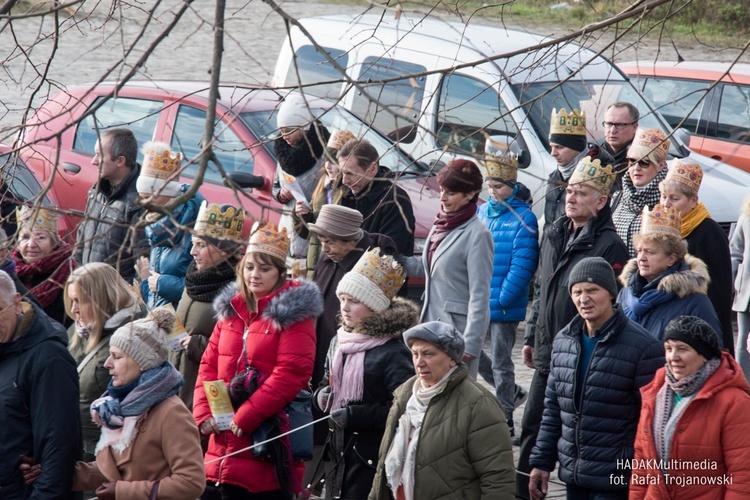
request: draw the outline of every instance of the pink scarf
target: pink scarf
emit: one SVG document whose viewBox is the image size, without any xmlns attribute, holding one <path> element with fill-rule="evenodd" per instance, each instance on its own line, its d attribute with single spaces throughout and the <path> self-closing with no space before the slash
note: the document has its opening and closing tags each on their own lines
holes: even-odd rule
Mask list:
<svg viewBox="0 0 750 500">
<path fill-rule="evenodd" d="M 366 351 L 389 342 L 390 337 L 373 337 L 369 335 L 347 332 L 340 328 L 337 333 L 338 345 L 334 355 L 331 371 L 331 384 L 334 397 L 333 401 L 332 410 L 343 408 L 350 402 L 361 401 L 364 395 L 364 363 Z M 344 364 L 344 354 L 348 355 Z"/>
</svg>

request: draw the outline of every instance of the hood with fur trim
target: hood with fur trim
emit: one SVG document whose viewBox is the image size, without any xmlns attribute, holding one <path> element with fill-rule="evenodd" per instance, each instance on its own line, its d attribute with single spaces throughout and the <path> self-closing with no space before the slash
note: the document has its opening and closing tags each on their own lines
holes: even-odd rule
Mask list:
<svg viewBox="0 0 750 500">
<path fill-rule="evenodd" d="M 686 254 L 683 266 L 678 270 L 661 278 L 657 286 L 657 289 L 666 293 L 671 293 L 680 298 L 693 294 L 698 293 L 706 295 L 710 281 L 710 278 L 706 264 L 700 259 L 689 254 Z M 638 273 L 637 257 L 629 260 L 619 276 L 619 280 L 622 285 L 626 287 L 631 287 L 632 281 Z"/>
<path fill-rule="evenodd" d="M 280 289 L 276 291 L 262 311 L 261 318 L 272 322 L 275 328 L 284 329 L 305 319 L 316 318 L 324 312 L 322 293 L 314 282 L 299 280 L 289 280 Z M 238 315 L 232 304 L 232 300 L 240 292 L 235 282 L 229 284 L 218 293 L 213 302 L 214 315 L 218 321 L 224 321 Z"/>
<path fill-rule="evenodd" d="M 416 304 L 409 300 L 399 297 L 395 297 L 388 308 L 384 311 L 379 313 L 374 313 L 363 321 L 357 329 L 357 333 L 365 334 L 373 337 L 382 338 L 397 338 L 406 330 L 417 324 L 419 318 L 420 310 Z M 351 329 L 342 324 L 341 327 L 346 331 L 351 332 Z"/>
</svg>

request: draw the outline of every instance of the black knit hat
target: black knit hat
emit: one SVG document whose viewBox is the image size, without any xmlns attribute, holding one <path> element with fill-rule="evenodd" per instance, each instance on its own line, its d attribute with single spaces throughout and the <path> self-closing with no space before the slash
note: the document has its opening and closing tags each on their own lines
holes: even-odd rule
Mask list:
<svg viewBox="0 0 750 500">
<path fill-rule="evenodd" d="M 549 134 L 549 142 L 558 144 L 567 147 L 576 151 L 581 152 L 585 150 L 587 146 L 587 140 L 586 136 L 573 135 L 569 134 Z"/>
<path fill-rule="evenodd" d="M 666 326 L 664 332 L 664 341 L 671 340 L 675 340 L 683 342 L 689 345 L 705 358 L 708 360 L 721 357 L 721 350 L 719 337 L 712 327 L 704 320 L 695 316 L 687 316 L 683 315 L 671 320 Z"/>
<path fill-rule="evenodd" d="M 569 292 L 575 283 L 586 282 L 593 283 L 600 286 L 609 292 L 614 297 L 618 296 L 617 284 L 614 272 L 610 264 L 604 258 L 598 257 L 588 257 L 583 259 L 576 264 L 571 271 L 568 281 Z"/>
</svg>

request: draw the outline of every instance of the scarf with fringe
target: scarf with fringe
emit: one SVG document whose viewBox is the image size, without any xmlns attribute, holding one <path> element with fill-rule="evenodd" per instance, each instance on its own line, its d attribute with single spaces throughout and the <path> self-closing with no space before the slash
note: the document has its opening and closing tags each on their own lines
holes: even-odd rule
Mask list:
<svg viewBox="0 0 750 500">
<path fill-rule="evenodd" d="M 689 235 L 706 219 L 711 217 L 709 212 L 703 203 L 699 203 L 682 219 L 681 234 L 682 238 L 685 238 Z"/>
<path fill-rule="evenodd" d="M 109 446 L 121 453 L 131 444 L 137 433 L 138 423 L 144 412 L 166 399 L 177 394 L 179 389 L 184 383 L 182 375 L 166 360 L 161 366 L 143 372 L 137 380 L 125 386 L 115 387 L 110 380 L 106 392 L 91 404 L 91 415 L 94 422 L 102 427 L 102 433 L 96 448 L 96 453 Z"/>
<path fill-rule="evenodd" d="M 392 490 L 393 498 L 399 498 L 398 490 L 403 487 L 402 493 L 406 500 L 414 500 L 414 469 L 416 465 L 416 455 L 421 427 L 428 407 L 432 399 L 443 391 L 449 378 L 457 368 L 457 366 L 450 369 L 446 375 L 437 383 L 429 388 L 423 387 L 421 379 L 417 378 L 414 384 L 412 394 L 408 401 L 404 412 L 399 419 L 393 440 L 385 458 L 384 467 L 387 480 Z"/>
<path fill-rule="evenodd" d="M 391 337 L 373 337 L 369 335 L 347 332 L 341 328 L 337 333 L 338 347 L 334 355 L 331 370 L 331 384 L 334 396 L 332 410 L 343 408 L 350 402 L 361 401 L 364 395 L 364 367 L 365 355 L 368 350 L 384 344 L 389 341 Z M 345 353 L 347 355 L 345 364 L 344 359 Z"/>
<path fill-rule="evenodd" d="M 658 457 L 666 465 L 669 460 L 669 453 L 676 428 L 680 418 L 689 404 L 693 400 L 708 378 L 715 373 L 720 364 L 720 358 L 713 358 L 705 363 L 698 371 L 680 380 L 675 379 L 667 365 L 665 369 L 665 383 L 660 389 L 657 395 L 653 425 L 654 440 Z M 662 469 L 663 474 L 667 474 L 668 470 Z"/>
</svg>

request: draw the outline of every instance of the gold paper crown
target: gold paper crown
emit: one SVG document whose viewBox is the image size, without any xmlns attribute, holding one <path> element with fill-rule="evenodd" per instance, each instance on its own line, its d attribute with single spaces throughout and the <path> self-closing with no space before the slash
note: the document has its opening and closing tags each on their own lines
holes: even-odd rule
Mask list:
<svg viewBox="0 0 750 500">
<path fill-rule="evenodd" d="M 608 195 L 615 179 L 613 172 L 613 167 L 609 165 L 602 167 L 599 159 L 592 160 L 590 156 L 586 156 L 579 163 L 575 169 L 568 182 L 569 185 L 584 183 L 599 191 L 603 195 Z"/>
<path fill-rule="evenodd" d="M 277 258 L 285 262 L 290 242 L 286 228 L 282 228 L 280 231 L 270 222 L 261 227 L 256 221 L 250 236 L 247 252 L 258 252 L 267 254 Z"/>
<path fill-rule="evenodd" d="M 176 153 L 173 157 L 168 144 L 157 142 L 148 142 L 143 146 L 144 159 L 141 171 L 141 175 L 148 177 L 164 180 L 174 176 L 181 166 L 181 153 Z"/>
<path fill-rule="evenodd" d="M 347 130 L 340 130 L 332 133 L 327 143 L 327 147 L 332 149 L 339 150 L 349 141 L 357 138 L 351 131 Z"/>
<path fill-rule="evenodd" d="M 518 160 L 517 155 L 510 151 L 506 143 L 495 140 L 493 135 L 485 140 L 485 169 L 488 178 L 495 178 L 505 182 L 511 181 L 515 182 L 517 180 Z"/>
<path fill-rule="evenodd" d="M 23 206 L 16 210 L 16 218 L 18 226 L 32 230 L 46 231 L 53 234 L 57 234 L 59 214 L 43 208 Z"/>
<path fill-rule="evenodd" d="M 224 205 L 224 211 L 219 204 L 213 203 L 209 204 L 204 200 L 201 204 L 200 209 L 194 227 L 195 231 L 200 235 L 220 239 L 230 239 L 238 241 L 242 240 L 242 230 L 244 222 L 244 212 L 230 205 Z"/>
<path fill-rule="evenodd" d="M 585 112 L 582 113 L 575 109 L 569 115 L 565 108 L 562 108 L 559 113 L 553 108 L 550 123 L 550 135 L 555 134 L 586 136 L 586 121 Z"/>
<path fill-rule="evenodd" d="M 669 234 L 681 238 L 681 228 L 682 224 L 679 212 L 675 206 L 667 207 L 657 204 L 653 210 L 649 211 L 648 206 L 645 206 L 642 213 L 642 219 L 641 223 L 640 234 L 649 234 L 658 233 Z"/>
<path fill-rule="evenodd" d="M 703 175 L 702 167 L 696 163 L 685 163 L 675 158 L 671 163 L 665 181 L 673 181 L 687 186 L 697 193 L 700 187 Z"/>
<path fill-rule="evenodd" d="M 628 156 L 637 159 L 641 159 L 647 156 L 650 152 L 654 152 L 662 161 L 666 159 L 669 150 L 670 142 L 666 137 L 661 129 L 644 129 L 638 128 L 632 143 L 628 151 Z"/>
<path fill-rule="evenodd" d="M 380 248 L 376 247 L 364 253 L 355 265 L 351 272 L 360 274 L 380 289 L 389 300 L 393 299 L 404 283 L 406 276 L 400 263 L 391 256 L 381 255 Z"/>
</svg>

